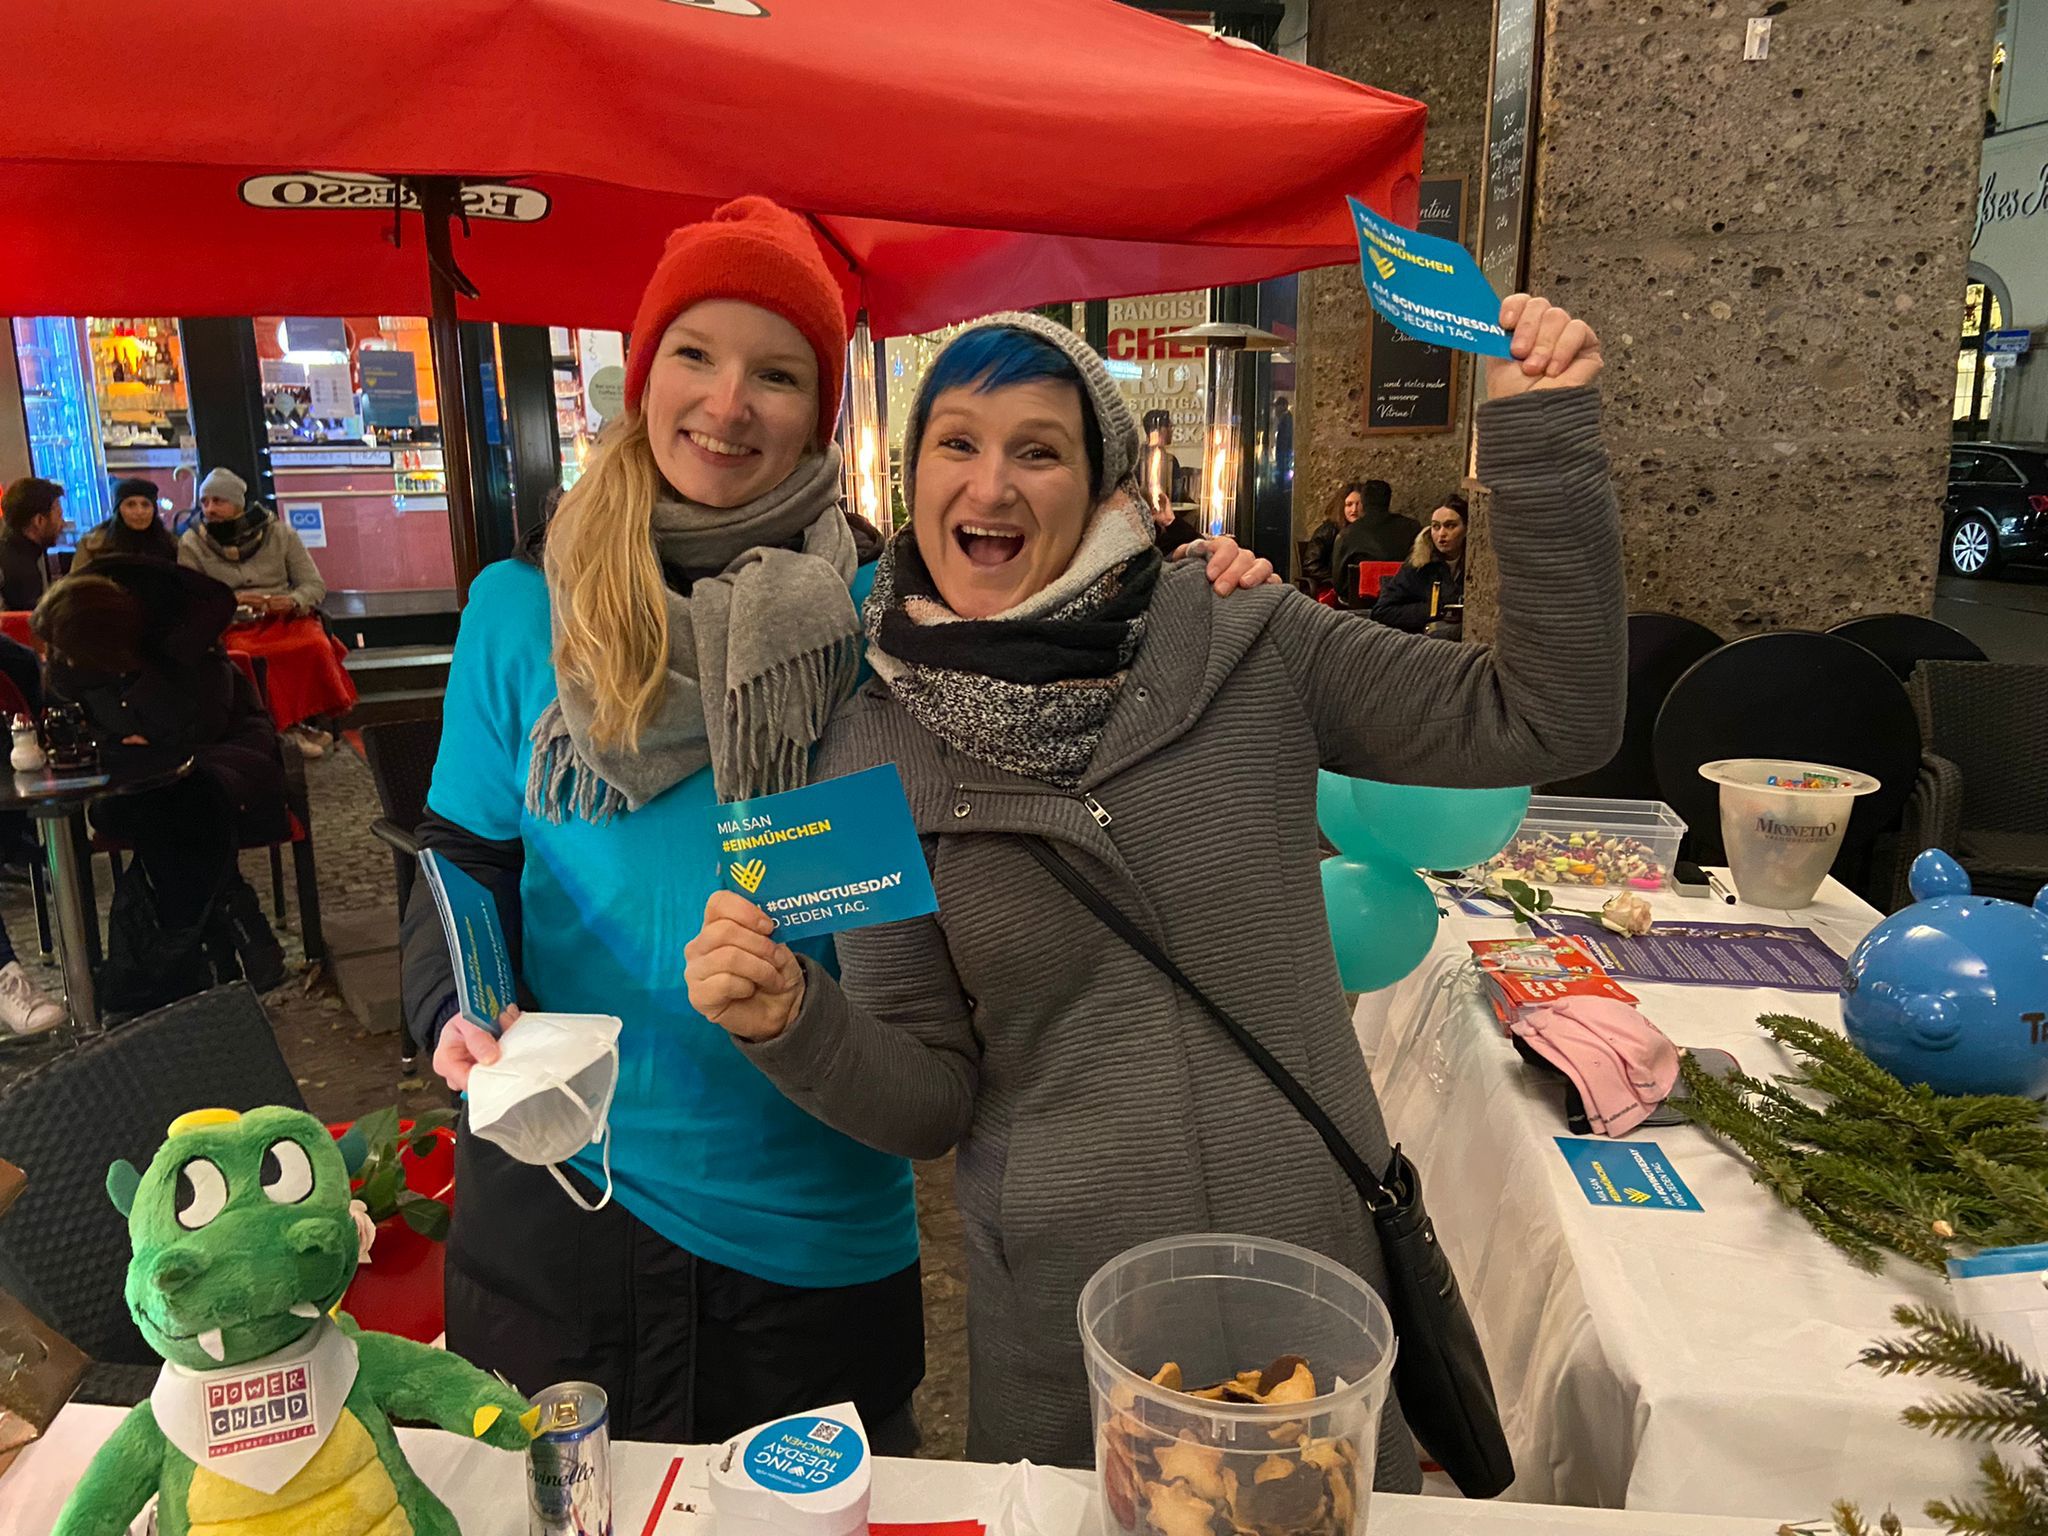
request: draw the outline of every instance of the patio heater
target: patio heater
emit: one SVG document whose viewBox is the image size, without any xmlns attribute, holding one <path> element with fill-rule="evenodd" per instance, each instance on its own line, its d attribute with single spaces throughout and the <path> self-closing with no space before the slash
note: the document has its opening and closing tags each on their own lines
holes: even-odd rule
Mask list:
<svg viewBox="0 0 2048 1536">
<path fill-rule="evenodd" d="M 1162 336 L 1160 340 L 1205 345 L 1209 360 L 1204 457 L 1198 515 L 1204 536 L 1217 537 L 1234 529 L 1244 450 L 1241 414 L 1238 396 L 1239 360 L 1245 351 L 1268 352 L 1287 347 L 1287 341 L 1276 334 L 1248 324 L 1214 321 Z"/>
<path fill-rule="evenodd" d="M 846 504 L 886 535 L 891 530 L 887 467 L 883 449 L 875 355 L 867 314 L 864 309 L 857 317 L 849 345 L 844 460 Z"/>
</svg>

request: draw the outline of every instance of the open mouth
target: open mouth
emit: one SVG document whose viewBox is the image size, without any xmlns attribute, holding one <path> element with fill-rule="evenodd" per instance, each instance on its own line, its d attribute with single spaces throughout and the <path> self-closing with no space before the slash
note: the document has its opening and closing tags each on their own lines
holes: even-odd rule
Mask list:
<svg viewBox="0 0 2048 1536">
<path fill-rule="evenodd" d="M 686 430 L 681 434 L 701 456 L 713 463 L 725 466 L 738 465 L 758 456 L 760 450 L 747 445 L 726 440 L 698 431 Z"/>
<path fill-rule="evenodd" d="M 202 1351 L 218 1362 L 224 1362 L 225 1352 L 223 1334 L 225 1326 L 244 1326 L 264 1319 L 247 1319 L 235 1324 L 226 1324 L 202 1330 L 192 1334 L 179 1334 L 161 1330 L 165 1339 L 180 1342 L 196 1342 Z M 317 1319 L 323 1314 L 317 1304 L 309 1300 L 293 1304 L 288 1310 L 291 1316 L 308 1319 Z"/>
<path fill-rule="evenodd" d="M 992 569 L 1004 566 L 1023 552 L 1025 535 L 1015 530 L 986 525 L 961 524 L 954 529 L 953 536 L 966 559 L 977 568 Z"/>
</svg>

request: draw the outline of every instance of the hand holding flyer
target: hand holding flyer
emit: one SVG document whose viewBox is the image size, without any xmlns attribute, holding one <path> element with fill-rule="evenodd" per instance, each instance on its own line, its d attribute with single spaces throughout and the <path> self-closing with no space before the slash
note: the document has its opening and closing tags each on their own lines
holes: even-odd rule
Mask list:
<svg viewBox="0 0 2048 1536">
<path fill-rule="evenodd" d="M 779 794 L 719 806 L 712 812 L 723 861 L 721 885 L 745 896 L 775 921 L 778 936 L 785 941 L 929 914 L 938 907 L 898 769 L 886 765 Z"/>
<path fill-rule="evenodd" d="M 930 914 L 938 906 L 898 769 L 888 765 L 788 792 L 720 806 L 712 811 L 722 862 L 721 885 L 707 903 L 702 929 L 684 949 L 690 1003 L 707 1018 L 743 1040 L 759 1042 L 778 1037 L 802 1008 L 805 977 L 788 941 Z"/>
<path fill-rule="evenodd" d="M 1500 358 L 1511 357 L 1510 339 L 1498 322 L 1502 302 L 1469 252 L 1456 241 L 1404 229 L 1352 198 L 1350 203 L 1359 244 L 1364 282 L 1374 310 L 1413 340 Z"/>
</svg>

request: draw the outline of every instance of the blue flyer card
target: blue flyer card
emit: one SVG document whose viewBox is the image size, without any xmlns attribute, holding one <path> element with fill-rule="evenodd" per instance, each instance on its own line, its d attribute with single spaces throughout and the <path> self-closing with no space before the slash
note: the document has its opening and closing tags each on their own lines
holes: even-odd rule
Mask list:
<svg viewBox="0 0 2048 1536">
<path fill-rule="evenodd" d="M 517 1001 L 517 985 L 495 899 L 487 888 L 456 865 L 427 848 L 417 856 L 437 908 L 453 963 L 458 1006 L 464 1018 L 496 1035 L 498 1014 Z"/>
<path fill-rule="evenodd" d="M 1703 1208 L 1656 1143 L 1560 1137 L 1554 1139 L 1591 1204 L 1629 1209 L 1698 1212 Z"/>
<path fill-rule="evenodd" d="M 1410 231 L 1380 216 L 1354 198 L 1348 200 L 1353 214 L 1365 285 L 1374 310 L 1412 339 L 1452 349 L 1506 358 L 1511 355 L 1508 336 L 1498 324 L 1502 301 L 1470 253 L 1457 241 Z"/>
<path fill-rule="evenodd" d="M 897 768 L 886 765 L 787 792 L 718 806 L 712 812 L 721 858 L 721 885 L 746 896 L 778 922 L 778 937 L 786 941 L 922 916 L 937 911 L 937 901 Z"/>
</svg>

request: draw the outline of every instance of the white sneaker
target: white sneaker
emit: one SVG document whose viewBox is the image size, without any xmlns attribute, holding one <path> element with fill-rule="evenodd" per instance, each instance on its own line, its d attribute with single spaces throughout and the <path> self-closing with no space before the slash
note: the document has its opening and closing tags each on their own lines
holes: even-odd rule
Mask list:
<svg viewBox="0 0 2048 1536">
<path fill-rule="evenodd" d="M 66 1008 L 47 996 L 28 975 L 17 960 L 0 967 L 0 1024 L 15 1035 L 25 1037 L 44 1033 L 65 1022 L 68 1016 Z"/>
<path fill-rule="evenodd" d="M 292 738 L 303 756 L 309 759 L 316 759 L 322 757 L 331 738 L 324 733 L 300 727 L 294 729 L 291 733 Z"/>
</svg>

